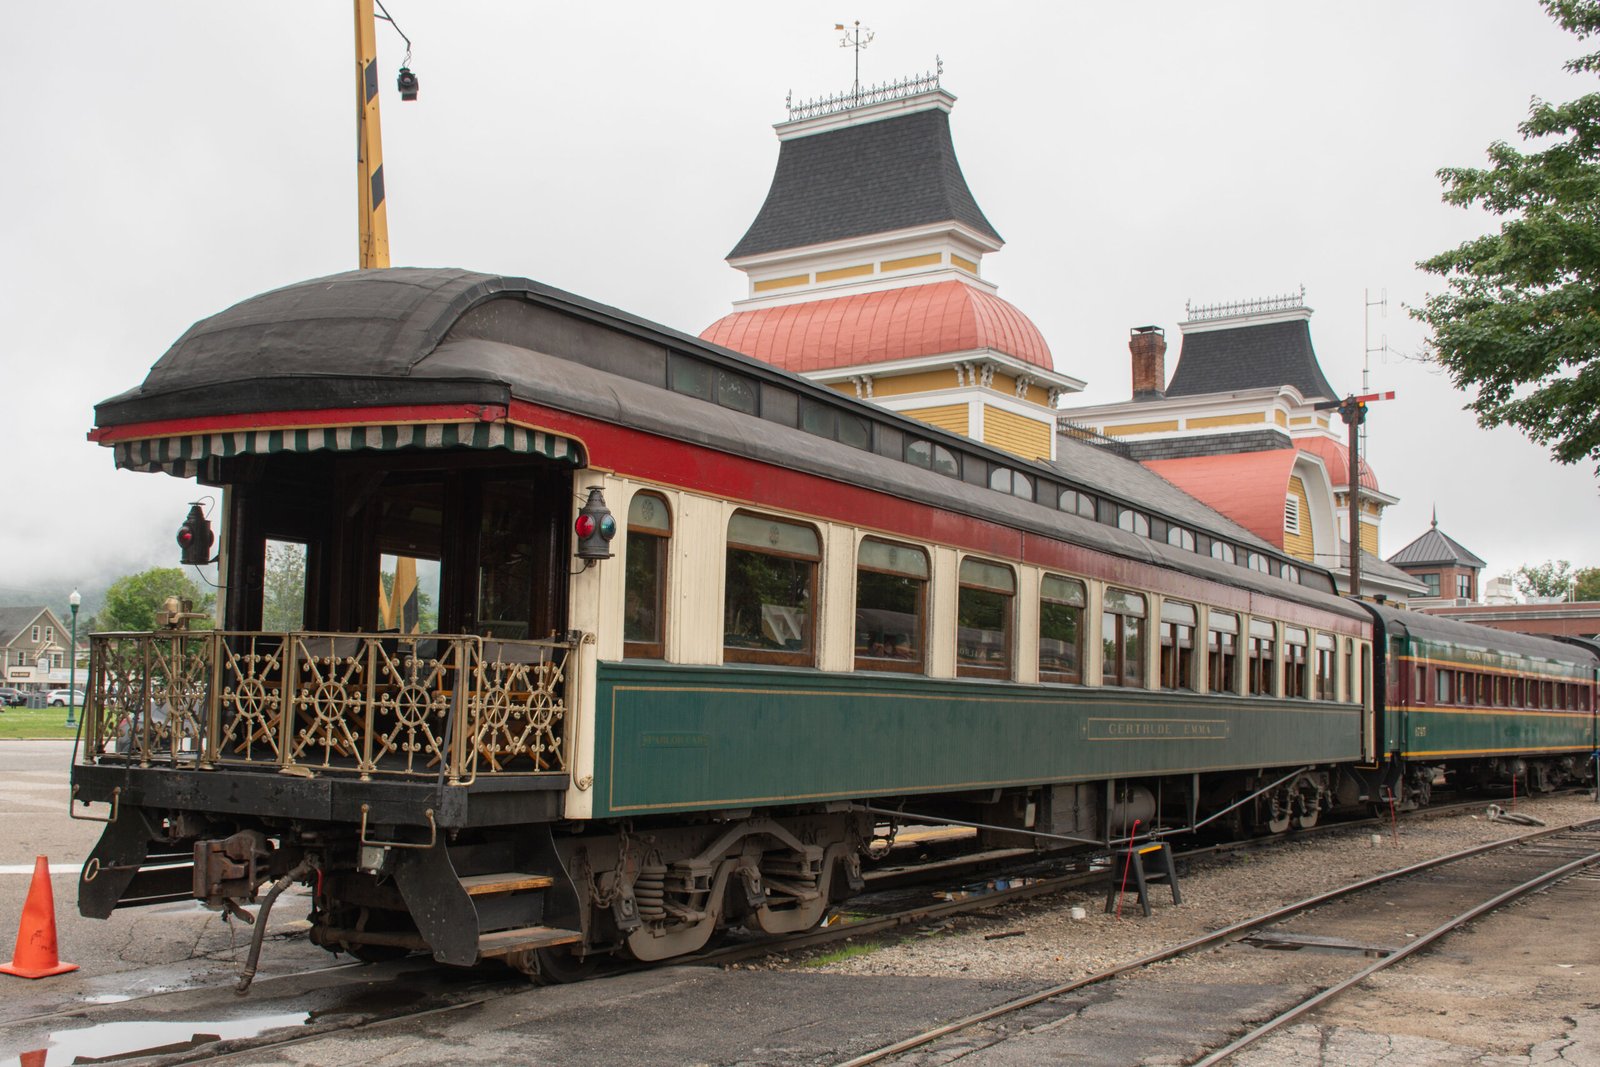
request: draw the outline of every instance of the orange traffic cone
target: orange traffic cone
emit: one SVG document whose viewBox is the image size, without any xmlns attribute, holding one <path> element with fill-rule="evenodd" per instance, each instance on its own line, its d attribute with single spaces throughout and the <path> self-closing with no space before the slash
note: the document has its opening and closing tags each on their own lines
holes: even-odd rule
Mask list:
<svg viewBox="0 0 1600 1067">
<path fill-rule="evenodd" d="M 47 1048 L 19 1053 L 20 1067 L 46 1067 L 48 1052 Z"/>
<path fill-rule="evenodd" d="M 0 965 L 0 972 L 33 979 L 69 972 L 79 968 L 76 964 L 60 962 L 58 954 L 54 906 L 47 858 L 38 855 L 29 892 L 23 910 L 12 961 Z"/>
</svg>

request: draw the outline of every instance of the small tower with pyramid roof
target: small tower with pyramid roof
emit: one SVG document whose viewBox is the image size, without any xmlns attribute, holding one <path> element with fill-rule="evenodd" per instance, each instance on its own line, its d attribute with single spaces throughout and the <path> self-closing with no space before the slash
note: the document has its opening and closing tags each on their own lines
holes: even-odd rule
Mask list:
<svg viewBox="0 0 1600 1067">
<path fill-rule="evenodd" d="M 1444 600 L 1450 602 L 1474 602 L 1479 596 L 1479 575 L 1486 562 L 1440 530 L 1435 507 L 1429 530 L 1390 557 L 1388 562 L 1421 582 L 1426 588 L 1425 597 L 1412 599 L 1413 605 L 1419 600 Z"/>
<path fill-rule="evenodd" d="M 1027 316 L 1002 298 L 982 275 L 982 259 L 1004 243 L 973 197 L 955 154 L 948 120 L 956 98 L 941 86 L 941 72 L 788 107 L 788 120 L 775 126 L 781 147 L 767 200 L 727 261 L 748 276 L 748 295 L 701 337 L 944 428 L 1031 458 L 1054 458 L 1056 403 L 1063 393 L 1081 391 L 1083 382 L 1057 372 L 1045 338 Z"/>
</svg>

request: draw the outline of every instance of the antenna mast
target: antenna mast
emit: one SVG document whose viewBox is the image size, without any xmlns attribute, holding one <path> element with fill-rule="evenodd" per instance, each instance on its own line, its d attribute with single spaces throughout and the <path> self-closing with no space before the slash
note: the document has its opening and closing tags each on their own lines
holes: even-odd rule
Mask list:
<svg viewBox="0 0 1600 1067">
<path fill-rule="evenodd" d="M 1370 393 L 1370 356 L 1375 350 L 1387 356 L 1387 345 L 1386 334 L 1381 335 L 1380 346 L 1374 348 L 1370 343 L 1370 312 L 1374 305 L 1381 308 L 1380 317 L 1386 319 L 1387 303 L 1386 287 L 1381 290 L 1380 301 L 1371 301 L 1370 296 L 1370 289 L 1364 289 L 1364 342 L 1362 388 L 1363 393 Z M 1367 428 L 1364 420 L 1360 425 L 1360 441 L 1363 451 L 1367 449 Z"/>
</svg>

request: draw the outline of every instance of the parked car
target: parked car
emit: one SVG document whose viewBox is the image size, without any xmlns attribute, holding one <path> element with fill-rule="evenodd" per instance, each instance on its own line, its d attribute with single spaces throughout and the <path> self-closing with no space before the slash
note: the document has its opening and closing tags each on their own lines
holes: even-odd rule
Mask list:
<svg viewBox="0 0 1600 1067">
<path fill-rule="evenodd" d="M 71 703 L 75 706 L 82 706 L 84 702 L 84 696 L 83 692 L 63 688 L 50 691 L 47 696 L 47 704 L 51 706 L 66 706 L 70 697 Z"/>
<path fill-rule="evenodd" d="M 19 706 L 24 704 L 27 698 L 25 692 L 13 687 L 0 687 L 0 706 Z"/>
</svg>

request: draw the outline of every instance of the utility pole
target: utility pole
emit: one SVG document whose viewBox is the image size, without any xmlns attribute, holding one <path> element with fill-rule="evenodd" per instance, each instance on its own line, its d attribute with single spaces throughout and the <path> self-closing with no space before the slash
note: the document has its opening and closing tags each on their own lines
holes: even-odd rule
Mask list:
<svg viewBox="0 0 1600 1067">
<path fill-rule="evenodd" d="M 1336 410 L 1349 429 L 1348 443 L 1349 465 L 1348 479 L 1349 533 L 1350 554 L 1349 558 L 1350 596 L 1360 600 L 1360 449 L 1361 427 L 1365 422 L 1368 402 L 1394 399 L 1394 391 L 1380 393 L 1371 393 L 1360 396 L 1348 395 L 1343 401 L 1324 401 L 1313 406 L 1317 410 Z"/>
<path fill-rule="evenodd" d="M 361 269 L 387 268 L 390 264 L 383 175 L 374 0 L 354 0 L 355 18 L 357 114 L 358 256 Z"/>
</svg>

